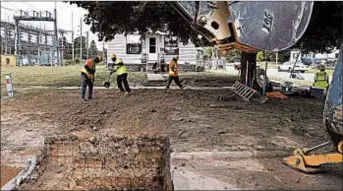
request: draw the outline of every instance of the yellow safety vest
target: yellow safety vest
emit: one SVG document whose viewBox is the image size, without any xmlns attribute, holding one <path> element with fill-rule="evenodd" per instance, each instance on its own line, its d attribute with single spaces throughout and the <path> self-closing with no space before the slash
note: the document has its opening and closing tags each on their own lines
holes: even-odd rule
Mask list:
<svg viewBox="0 0 343 191">
<path fill-rule="evenodd" d="M 117 75 L 121 75 L 127 73 L 127 67 L 123 64 L 124 65 L 119 65 L 118 58 L 115 63 L 116 66 L 117 64 L 117 72 L 116 70 L 117 74 Z"/>
<path fill-rule="evenodd" d="M 87 75 L 92 74 L 90 75 L 94 75 L 96 70 L 94 61 L 92 59 L 88 59 L 86 62 L 85 66 L 81 69 L 81 73 L 83 73 Z M 90 71 L 89 71 L 84 67 L 87 66 L 90 68 Z"/>
<path fill-rule="evenodd" d="M 314 85 L 315 87 L 326 88 L 328 87 L 329 83 L 329 78 L 326 72 L 319 72 L 315 74 Z"/>
</svg>

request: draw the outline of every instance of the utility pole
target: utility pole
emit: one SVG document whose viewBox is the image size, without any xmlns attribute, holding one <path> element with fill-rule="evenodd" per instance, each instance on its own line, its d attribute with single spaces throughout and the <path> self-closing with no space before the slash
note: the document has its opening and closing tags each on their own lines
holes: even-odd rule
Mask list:
<svg viewBox="0 0 343 191">
<path fill-rule="evenodd" d="M 7 54 L 7 45 L 8 33 L 7 28 L 4 28 L 5 36 L 4 34 L 5 42 L 5 54 Z"/>
<path fill-rule="evenodd" d="M 41 33 L 41 29 L 38 33 L 37 40 L 37 48 L 38 46 L 37 55 L 37 62 L 39 66 L 40 64 L 40 45 Z"/>
<path fill-rule="evenodd" d="M 75 60 L 74 53 L 74 34 L 73 21 L 73 11 L 72 13 L 72 56 L 73 62 Z"/>
<path fill-rule="evenodd" d="M 103 40 L 102 51 L 103 51 L 103 55 L 101 56 L 103 56 L 103 60 L 106 60 L 108 59 L 105 59 L 105 54 L 104 49 L 105 51 L 104 46 L 105 40 Z M 107 61 L 106 61 L 106 65 L 107 65 Z"/>
<path fill-rule="evenodd" d="M 86 47 L 87 55 L 86 59 L 90 58 L 89 57 L 89 31 L 87 31 L 86 34 L 86 39 L 87 37 L 86 42 Z"/>
<path fill-rule="evenodd" d="M 55 6 L 54 13 L 55 16 L 54 21 L 55 39 L 55 43 L 57 55 L 57 64 L 60 65 L 59 52 L 59 43 L 57 29 L 57 12 L 56 5 L 57 7 L 57 2 L 55 2 Z"/>
<path fill-rule="evenodd" d="M 62 31 L 61 35 L 61 39 L 62 43 L 61 48 L 62 49 L 61 52 L 61 59 L 63 64 L 64 56 L 64 36 Z"/>
<path fill-rule="evenodd" d="M 276 52 L 276 64 L 278 67 L 278 52 Z"/>
<path fill-rule="evenodd" d="M 82 16 L 80 19 L 80 62 L 82 62 Z"/>
</svg>

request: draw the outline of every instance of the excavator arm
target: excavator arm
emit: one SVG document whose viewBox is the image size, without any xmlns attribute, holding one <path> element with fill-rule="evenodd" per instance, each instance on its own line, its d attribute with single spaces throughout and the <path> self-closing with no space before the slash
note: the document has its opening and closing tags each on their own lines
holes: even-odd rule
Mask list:
<svg viewBox="0 0 343 191">
<path fill-rule="evenodd" d="M 256 52 L 261 50 L 266 51 L 279 51 L 284 50 L 294 45 L 301 37 L 304 33 L 309 23 L 311 16 L 313 6 L 313 2 L 305 1 L 291 1 L 287 2 L 271 1 L 266 2 L 232 1 L 176 1 L 171 4 L 189 24 L 196 31 L 206 40 L 217 46 L 224 53 L 234 48 L 242 50 L 246 52 Z"/>
<path fill-rule="evenodd" d="M 280 51 L 292 47 L 299 40 L 306 30 L 311 17 L 313 6 L 313 2 L 305 1 L 290 1 L 286 2 L 274 1 L 263 2 L 235 1 L 179 1 L 171 3 L 173 6 L 195 31 L 214 46 L 218 46 L 223 55 L 232 49 L 239 49 L 246 52 L 271 51 Z M 327 96 L 323 115 L 324 127 L 328 135 L 330 141 L 312 148 L 295 149 L 293 156 L 287 157 L 283 159 L 283 163 L 297 170 L 307 173 L 311 173 L 320 171 L 319 167 L 324 164 L 333 163 L 342 163 L 342 156 L 343 144 L 342 140 L 343 134 L 342 101 L 342 59 L 343 43 L 341 44 L 338 63 L 336 66 Z M 310 155 L 310 152 L 329 144 L 331 143 L 334 149 L 333 153 L 317 155 Z"/>
</svg>

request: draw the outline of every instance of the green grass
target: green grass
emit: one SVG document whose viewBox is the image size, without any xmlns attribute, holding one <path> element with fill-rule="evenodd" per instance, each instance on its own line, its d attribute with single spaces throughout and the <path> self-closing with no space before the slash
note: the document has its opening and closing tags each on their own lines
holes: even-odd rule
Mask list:
<svg viewBox="0 0 343 191">
<path fill-rule="evenodd" d="M 1 87 L 5 87 L 5 74 L 11 73 L 12 77 L 12 82 L 14 87 L 37 86 L 79 86 L 81 82 L 80 73 L 81 66 L 70 66 L 56 67 L 34 66 L 27 66 L 23 67 L 5 67 L 1 68 Z M 105 66 L 97 66 L 97 70 L 95 76 L 95 86 L 102 86 L 103 82 L 107 79 L 109 72 Z M 129 83 L 135 83 L 146 80 L 146 73 L 132 72 L 129 75 Z M 114 82 L 115 78 L 115 73 L 111 77 L 111 82 Z"/>
</svg>

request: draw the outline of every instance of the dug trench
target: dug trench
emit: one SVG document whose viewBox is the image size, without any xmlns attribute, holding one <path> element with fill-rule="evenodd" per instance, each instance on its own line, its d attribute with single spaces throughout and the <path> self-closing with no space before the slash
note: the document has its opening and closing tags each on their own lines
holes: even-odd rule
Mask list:
<svg viewBox="0 0 343 191">
<path fill-rule="evenodd" d="M 100 135 L 130 136 L 144 136 L 148 137 L 163 136 L 170 137 L 172 153 L 200 153 L 208 151 L 220 151 L 244 152 L 248 151 L 292 153 L 294 148 L 303 147 L 310 147 L 326 141 L 326 133 L 322 125 L 322 117 L 323 102 L 299 97 L 291 97 L 286 100 L 270 100 L 262 105 L 253 101 L 246 105 L 238 98 L 230 97 L 231 92 L 226 90 L 135 90 L 129 97 L 113 90 L 96 90 L 95 99 L 86 102 L 79 99 L 79 91 L 54 90 L 52 91 L 26 97 L 25 99 L 11 100 L 2 103 L 1 110 L 1 165 L 13 166 L 22 164 L 24 159 L 37 149 L 42 148 L 44 137 L 59 135 L 66 135 L 78 132 L 89 132 Z M 342 185 L 336 183 L 342 180 L 342 173 L 337 170 L 318 175 L 305 175 L 283 166 L 280 161 L 280 157 L 266 157 L 262 158 L 230 159 L 223 160 L 197 159 L 172 160 L 173 173 L 185 176 L 191 172 L 196 172 L 202 177 L 215 178 L 241 189 L 341 189 Z M 221 189 L 232 188 L 224 185 Z"/>
</svg>

